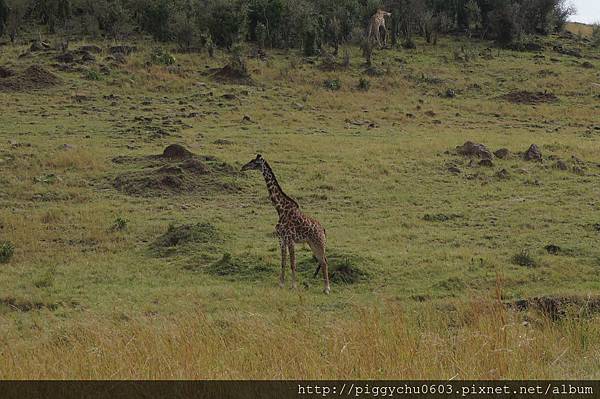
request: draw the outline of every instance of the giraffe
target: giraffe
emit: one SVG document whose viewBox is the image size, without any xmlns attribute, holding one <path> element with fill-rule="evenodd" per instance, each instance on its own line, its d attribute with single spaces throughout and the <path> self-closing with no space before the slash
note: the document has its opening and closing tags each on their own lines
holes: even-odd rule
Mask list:
<svg viewBox="0 0 600 399">
<path fill-rule="evenodd" d="M 251 170 L 260 170 L 265 180 L 270 199 L 278 214 L 279 220 L 275 229 L 279 238 L 281 253 L 281 269 L 279 285 L 283 288 L 285 281 L 286 256 L 289 252 L 292 277 L 292 287 L 296 289 L 296 268 L 295 243 L 308 243 L 318 263 L 314 276 L 318 275 L 320 269 L 322 269 L 324 282 L 324 294 L 330 294 L 330 287 L 328 275 L 328 261 L 325 253 L 326 237 L 325 230 L 318 221 L 303 214 L 297 202 L 284 193 L 267 161 L 259 153 L 255 158 L 242 167 L 242 171 Z"/>
<path fill-rule="evenodd" d="M 387 45 L 387 30 L 385 26 L 385 17 L 388 17 L 392 15 L 391 13 L 378 9 L 376 13 L 372 15 L 368 28 L 367 36 L 367 40 L 371 40 L 374 34 L 376 40 L 380 47 L 382 46 L 380 38 L 380 28 L 382 27 L 384 30 L 384 46 Z"/>
</svg>

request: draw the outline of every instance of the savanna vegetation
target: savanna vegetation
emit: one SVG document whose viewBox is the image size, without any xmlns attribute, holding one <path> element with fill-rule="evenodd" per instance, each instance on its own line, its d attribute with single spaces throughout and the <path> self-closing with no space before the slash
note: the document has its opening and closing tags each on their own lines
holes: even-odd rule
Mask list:
<svg viewBox="0 0 600 399">
<path fill-rule="evenodd" d="M 600 201 L 600 55 L 596 28 L 564 24 L 570 10 L 562 1 L 510 1 L 396 2 L 255 0 L 251 1 L 0 1 L 0 356 L 0 378 L 144 378 L 420 378 L 462 379 L 537 378 L 600 378 Z M 309 248 L 297 248 L 300 288 L 278 288 L 279 245 L 272 231 L 277 219 L 260 174 L 242 173 L 239 168 L 259 152 L 270 162 L 284 190 L 327 228 L 332 294 L 323 295 L 321 279 L 311 277 L 316 265 Z M 380 5 L 392 12 L 389 47 L 376 48 L 362 38 L 369 17 Z"/>
</svg>

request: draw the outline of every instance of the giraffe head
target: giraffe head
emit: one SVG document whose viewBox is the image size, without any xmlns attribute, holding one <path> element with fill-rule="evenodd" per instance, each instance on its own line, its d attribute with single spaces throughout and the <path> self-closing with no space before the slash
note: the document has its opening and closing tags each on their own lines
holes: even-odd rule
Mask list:
<svg viewBox="0 0 600 399">
<path fill-rule="evenodd" d="M 264 160 L 260 154 L 257 154 L 256 158 L 252 160 L 243 166 L 242 165 L 241 171 L 252 170 L 262 170 Z"/>
</svg>

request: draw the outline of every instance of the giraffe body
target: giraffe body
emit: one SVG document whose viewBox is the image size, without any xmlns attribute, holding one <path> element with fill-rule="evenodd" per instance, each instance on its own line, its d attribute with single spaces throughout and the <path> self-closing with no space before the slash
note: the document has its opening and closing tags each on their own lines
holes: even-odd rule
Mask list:
<svg viewBox="0 0 600 399">
<path fill-rule="evenodd" d="M 367 36 L 367 40 L 371 41 L 374 35 L 377 42 L 380 47 L 382 46 L 380 34 L 380 28 L 383 28 L 384 32 L 384 46 L 387 45 L 387 29 L 385 25 L 385 16 L 391 16 L 391 13 L 381 10 L 377 10 L 377 12 L 370 18 L 370 22 L 368 28 Z"/>
<path fill-rule="evenodd" d="M 292 285 L 296 289 L 296 269 L 295 244 L 308 243 L 318 263 L 315 277 L 322 268 L 324 281 L 324 292 L 329 294 L 330 290 L 328 275 L 328 264 L 325 252 L 326 238 L 325 230 L 318 221 L 304 214 L 300 209 L 298 203 L 283 192 L 269 164 L 259 154 L 255 159 L 243 166 L 241 170 L 260 170 L 265 180 L 271 201 L 278 212 L 279 220 L 275 229 L 280 242 L 281 258 L 280 286 L 284 287 L 287 258 L 289 254 L 292 277 Z"/>
</svg>

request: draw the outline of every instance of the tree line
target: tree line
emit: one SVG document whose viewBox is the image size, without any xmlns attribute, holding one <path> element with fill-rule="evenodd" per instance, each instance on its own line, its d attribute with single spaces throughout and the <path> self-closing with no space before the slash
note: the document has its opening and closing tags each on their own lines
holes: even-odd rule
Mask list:
<svg viewBox="0 0 600 399">
<path fill-rule="evenodd" d="M 85 36 L 124 39 L 132 35 L 147 34 L 162 42 L 175 42 L 185 49 L 216 46 L 229 48 L 235 43 L 245 41 L 256 43 L 259 47 L 282 48 L 302 48 L 307 55 L 315 53 L 324 46 L 332 46 L 336 51 L 341 43 L 361 40 L 371 15 L 379 8 L 392 12 L 388 25 L 392 44 L 410 43 L 415 35 L 421 35 L 429 42 L 435 44 L 439 34 L 454 33 L 496 40 L 502 43 L 515 42 L 527 34 L 547 34 L 562 29 L 568 18 L 574 11 L 564 0 L 149 0 L 0 0 L 0 36 L 8 35 L 13 42 L 24 32 L 33 27 L 74 37 Z"/>
</svg>

